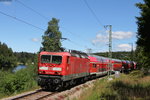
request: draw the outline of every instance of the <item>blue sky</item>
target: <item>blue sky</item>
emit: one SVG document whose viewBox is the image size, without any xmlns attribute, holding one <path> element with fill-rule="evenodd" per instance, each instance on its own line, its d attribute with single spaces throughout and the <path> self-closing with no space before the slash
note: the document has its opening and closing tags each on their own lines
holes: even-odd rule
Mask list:
<svg viewBox="0 0 150 100">
<path fill-rule="evenodd" d="M 84 0 L 0 0 L 0 11 L 20 19 L 32 24 L 45 30 L 41 30 L 18 21 L 11 18 L 0 13 L 0 41 L 7 44 L 13 51 L 22 52 L 20 51 L 33 52 L 38 52 L 40 47 L 42 46 L 41 43 L 42 39 L 41 38 L 47 28 L 47 23 L 54 17 L 60 20 L 59 24 L 62 35 L 65 38 L 67 38 L 72 41 L 66 40 L 62 42 L 62 46 L 68 49 L 73 49 L 82 51 L 86 51 L 86 49 L 91 48 L 93 53 L 99 51 L 99 52 L 108 51 L 108 28 L 107 30 L 102 26 L 107 25 L 112 25 L 113 40 L 112 51 L 127 51 L 131 50 L 131 44 L 132 42 L 135 49 L 136 36 L 137 28 L 136 20 L 135 16 L 139 16 L 140 11 L 135 5 L 135 3 L 142 2 L 142 0 L 86 0 L 92 10 L 93 10 L 100 22 L 98 22 L 89 9 L 84 1 Z M 25 7 L 17 1 L 20 1 L 27 6 L 35 10 L 39 13 L 46 17 L 46 18 L 43 17 Z M 5 3 L 4 1 L 9 1 Z"/>
</svg>

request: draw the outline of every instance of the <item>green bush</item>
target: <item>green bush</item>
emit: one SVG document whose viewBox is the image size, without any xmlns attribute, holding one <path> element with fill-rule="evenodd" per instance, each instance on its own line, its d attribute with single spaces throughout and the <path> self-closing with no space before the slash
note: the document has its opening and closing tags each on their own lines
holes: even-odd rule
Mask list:
<svg viewBox="0 0 150 100">
<path fill-rule="evenodd" d="M 37 76 L 36 73 L 36 66 L 35 68 L 32 64 L 32 66 L 30 66 L 24 69 L 20 70 L 15 73 L 7 72 L 0 72 L 0 97 L 7 96 L 14 94 L 19 93 L 23 91 L 30 90 L 32 88 L 33 88 L 37 87 L 36 76 Z"/>
</svg>

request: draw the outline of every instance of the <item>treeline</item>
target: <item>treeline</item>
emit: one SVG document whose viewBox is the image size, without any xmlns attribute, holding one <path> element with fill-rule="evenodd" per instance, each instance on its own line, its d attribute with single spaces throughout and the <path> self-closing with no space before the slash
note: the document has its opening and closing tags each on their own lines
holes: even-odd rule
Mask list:
<svg viewBox="0 0 150 100">
<path fill-rule="evenodd" d="M 37 55 L 36 53 L 20 52 L 14 52 L 14 56 L 17 58 L 18 64 L 28 65 L 26 64 L 31 63 L 33 64 L 36 63 Z"/>
<path fill-rule="evenodd" d="M 0 41 L 0 69 L 8 70 L 9 69 L 14 68 L 17 64 L 17 59 L 13 52 L 11 48 L 9 48 L 5 43 L 1 43 Z"/>
<path fill-rule="evenodd" d="M 122 51 L 118 51 L 116 52 L 112 52 L 112 58 L 116 59 L 127 60 L 133 60 L 134 62 L 135 58 L 135 53 L 134 52 L 132 53 L 133 52 Z M 109 57 L 108 56 L 109 53 L 107 52 L 100 52 L 99 53 L 95 53 L 93 54 L 97 55 L 105 57 Z"/>
<path fill-rule="evenodd" d="M 1 43 L 0 41 L 0 69 L 3 70 L 13 69 L 15 67 L 19 64 L 28 65 L 26 64 L 30 63 L 34 64 L 37 63 L 37 54 L 35 53 L 19 52 L 13 52 L 12 49 L 8 47 L 5 43 Z"/>
</svg>

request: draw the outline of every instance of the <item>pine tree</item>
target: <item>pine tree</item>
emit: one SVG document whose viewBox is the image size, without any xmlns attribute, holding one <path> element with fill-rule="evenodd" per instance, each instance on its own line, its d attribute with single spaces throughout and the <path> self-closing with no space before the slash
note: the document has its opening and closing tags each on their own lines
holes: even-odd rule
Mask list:
<svg viewBox="0 0 150 100">
<path fill-rule="evenodd" d="M 56 52 L 61 50 L 61 44 L 60 39 L 62 38 L 61 33 L 59 30 L 59 25 L 58 27 L 59 20 L 55 18 L 52 18 L 52 20 L 48 22 L 48 27 L 43 36 L 42 37 L 43 41 L 42 42 L 43 47 L 42 48 L 43 51 L 47 51 Z"/>
<path fill-rule="evenodd" d="M 137 24 L 138 26 L 137 39 L 138 37 L 137 42 L 137 46 L 141 49 L 137 49 L 140 50 L 139 54 L 141 58 L 140 59 L 141 63 L 143 63 L 143 67 L 147 68 L 145 69 L 150 69 L 150 0 L 144 0 L 144 3 L 137 3 L 136 6 L 141 10 L 140 15 L 140 17 L 137 17 Z"/>
</svg>

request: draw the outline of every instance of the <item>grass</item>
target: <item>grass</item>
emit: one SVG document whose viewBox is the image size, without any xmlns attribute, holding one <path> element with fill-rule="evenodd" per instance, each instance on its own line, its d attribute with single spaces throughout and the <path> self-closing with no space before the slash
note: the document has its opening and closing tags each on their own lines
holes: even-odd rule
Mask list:
<svg viewBox="0 0 150 100">
<path fill-rule="evenodd" d="M 79 100 L 150 100 L 150 76 L 145 76 L 139 71 L 134 71 L 127 75 L 123 74 L 118 78 L 115 79 L 115 77 L 112 81 L 108 81 L 107 77 L 101 80 L 96 81 L 94 86 L 87 91 L 85 91 L 81 97 L 80 96 Z"/>
</svg>

